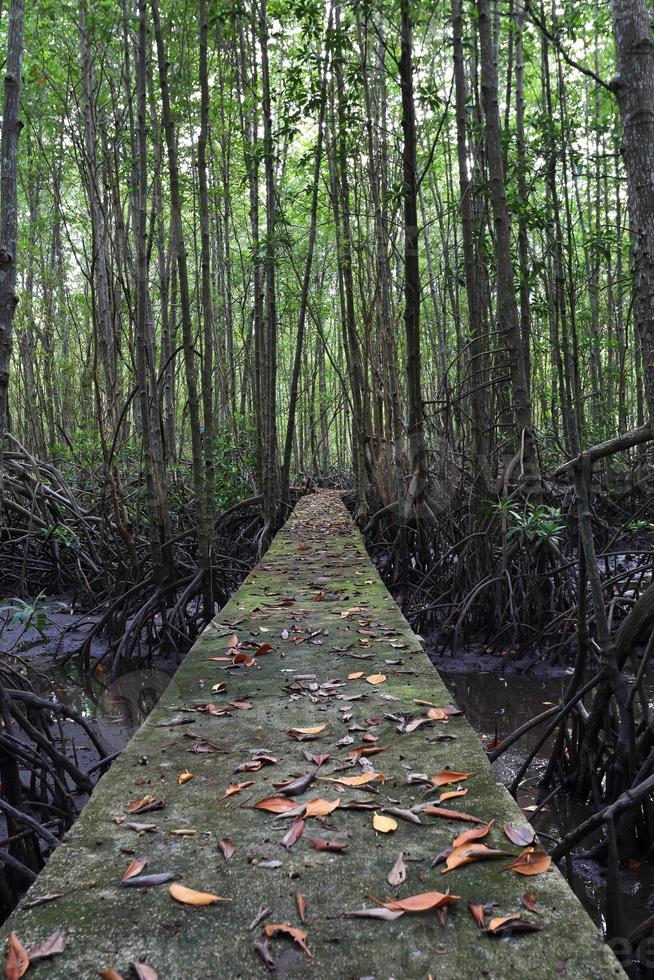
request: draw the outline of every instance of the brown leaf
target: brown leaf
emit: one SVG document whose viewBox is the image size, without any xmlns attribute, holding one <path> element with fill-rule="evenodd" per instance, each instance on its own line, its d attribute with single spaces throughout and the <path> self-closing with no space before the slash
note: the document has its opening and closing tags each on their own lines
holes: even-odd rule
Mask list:
<svg viewBox="0 0 654 980">
<path fill-rule="evenodd" d="M 303 819 L 298 819 L 292 823 L 290 828 L 284 837 L 280 842 L 286 849 L 290 849 L 299 839 L 303 834 L 305 823 Z"/>
<path fill-rule="evenodd" d="M 131 878 L 141 874 L 148 862 L 145 858 L 141 860 L 136 860 L 132 861 L 123 876 L 122 881 L 126 881 Z"/>
<path fill-rule="evenodd" d="M 254 658 L 245 653 L 241 651 L 234 656 L 232 661 L 234 665 L 241 664 L 247 667 L 251 667 L 255 662 Z"/>
<path fill-rule="evenodd" d="M 456 848 L 470 842 L 484 838 L 489 832 L 494 823 L 494 819 L 487 824 L 487 825 L 466 831 L 458 836 L 452 843 L 452 847 Z"/>
<path fill-rule="evenodd" d="M 485 825 L 486 821 L 472 815 L 457 811 L 430 805 L 426 805 L 420 812 L 431 816 L 435 816 L 453 820 L 458 820 Z"/>
<path fill-rule="evenodd" d="M 280 935 L 286 935 L 293 939 L 301 949 L 305 952 L 308 957 L 313 957 L 306 944 L 307 932 L 297 929 L 285 924 L 270 924 L 263 927 L 267 936 L 272 938 Z"/>
<path fill-rule="evenodd" d="M 230 785 L 228 788 L 219 799 L 218 802 L 226 798 L 239 792 L 243 789 L 255 784 L 254 781 L 246 781 L 244 782 Z"/>
<path fill-rule="evenodd" d="M 363 670 L 358 672 L 351 672 L 347 677 L 348 680 L 354 680 L 359 679 L 364 676 Z"/>
<path fill-rule="evenodd" d="M 185 837 L 196 836 L 197 830 L 193 828 L 179 828 L 177 829 L 171 829 L 168 833 L 173 836 Z"/>
<path fill-rule="evenodd" d="M 117 971 L 112 968 L 106 968 L 97 971 L 99 977 L 103 978 L 103 980 L 123 980 L 122 975 L 118 974 Z"/>
<path fill-rule="evenodd" d="M 477 774 L 474 772 L 459 772 L 448 770 L 444 770 L 429 778 L 431 782 L 436 788 L 442 786 L 463 781 Z"/>
<path fill-rule="evenodd" d="M 298 741 L 312 740 L 318 737 L 323 730 L 327 727 L 326 723 L 320 725 L 305 727 L 295 727 L 288 730 L 287 734 Z"/>
<path fill-rule="evenodd" d="M 4 969 L 4 977 L 8 980 L 17 980 L 25 974 L 29 967 L 30 963 L 28 954 L 25 948 L 18 938 L 15 932 L 12 931 L 8 937 L 7 958 Z"/>
<path fill-rule="evenodd" d="M 514 915 L 505 917 L 495 917 L 491 919 L 486 930 L 487 934 L 498 935 L 502 935 L 540 931 L 541 927 L 522 919 L 518 912 Z"/>
<path fill-rule="evenodd" d="M 267 812 L 280 814 L 296 808 L 292 801 L 285 797 L 276 796 L 262 799 L 253 807 Z"/>
<path fill-rule="evenodd" d="M 178 776 L 178 781 L 179 785 L 183 785 L 190 781 L 194 778 L 193 774 L 187 770 L 186 770 Z"/>
<path fill-rule="evenodd" d="M 479 903 L 475 903 L 468 901 L 468 908 L 471 914 L 481 931 L 485 929 L 485 917 L 483 904 Z"/>
<path fill-rule="evenodd" d="M 264 642 L 257 647 L 255 651 L 255 656 L 259 656 L 270 652 L 273 648 L 271 644 L 267 642 Z"/>
<path fill-rule="evenodd" d="M 449 714 L 440 708 L 430 708 L 427 714 L 428 718 L 433 721 L 439 721 L 446 720 Z"/>
<path fill-rule="evenodd" d="M 340 842 L 319 838 L 307 838 L 316 851 L 324 851 L 338 853 L 342 852 L 347 849 L 348 845 L 347 843 Z"/>
<path fill-rule="evenodd" d="M 308 787 L 316 780 L 316 771 L 314 770 L 294 780 L 282 785 L 275 783 L 275 787 L 279 789 L 280 794 L 284 796 L 298 796 L 305 792 Z"/>
<path fill-rule="evenodd" d="M 394 886 L 401 884 L 405 881 L 407 872 L 403 857 L 403 853 L 401 851 L 393 866 L 387 876 L 387 881 L 389 885 Z"/>
<path fill-rule="evenodd" d="M 503 870 L 510 870 L 523 875 L 534 875 L 542 873 L 548 870 L 551 865 L 551 857 L 544 852 L 531 849 L 527 849 L 520 854 L 514 861 Z"/>
<path fill-rule="evenodd" d="M 529 911 L 535 914 L 540 914 L 535 906 L 537 899 L 536 893 L 532 892 L 526 892 L 520 899 L 523 906 Z"/>
<path fill-rule="evenodd" d="M 365 678 L 368 683 L 372 685 L 378 685 L 386 681 L 386 675 L 382 674 L 371 674 Z"/>
<path fill-rule="evenodd" d="M 447 869 L 440 873 L 445 874 L 453 870 L 458 867 L 481 860 L 498 858 L 502 856 L 506 856 L 507 852 L 497 849 L 493 849 L 484 844 L 476 844 L 465 844 L 460 847 L 453 848 L 446 860 Z"/>
<path fill-rule="evenodd" d="M 293 894 L 296 904 L 299 916 L 302 923 L 306 922 L 306 899 L 304 895 L 299 891 L 295 891 Z"/>
<path fill-rule="evenodd" d="M 133 801 L 129 805 L 127 809 L 129 813 L 138 813 L 149 812 L 161 809 L 164 807 L 164 800 L 155 798 L 154 796 L 147 795 L 142 798 Z"/>
<path fill-rule="evenodd" d="M 254 941 L 254 947 L 266 966 L 270 971 L 274 971 L 275 967 L 275 961 L 271 953 L 269 943 L 268 937 L 263 937 Z"/>
<path fill-rule="evenodd" d="M 383 806 L 383 812 L 398 818 L 417 825 L 422 825 L 422 822 L 417 814 L 410 810 L 394 806 Z"/>
<path fill-rule="evenodd" d="M 229 838 L 219 839 L 218 843 L 221 850 L 225 859 L 226 860 L 230 860 L 234 853 L 235 853 L 236 847 L 232 841 Z"/>
<path fill-rule="evenodd" d="M 204 906 L 212 904 L 218 901 L 231 901 L 231 899 L 222 897 L 209 893 L 194 890 L 182 885 L 176 883 L 169 886 L 169 890 L 170 896 L 180 903 L 195 906 Z"/>
<path fill-rule="evenodd" d="M 407 897 L 408 898 L 397 900 L 391 900 L 381 903 L 383 907 L 396 911 L 411 912 L 422 912 L 444 907 L 450 903 L 459 899 L 459 896 L 454 896 L 447 893 L 442 893 L 435 891 L 430 891 Z"/>
<path fill-rule="evenodd" d="M 505 824 L 503 829 L 506 836 L 512 843 L 523 848 L 527 847 L 533 843 L 535 836 L 535 831 L 531 825 L 515 826 Z"/>
</svg>

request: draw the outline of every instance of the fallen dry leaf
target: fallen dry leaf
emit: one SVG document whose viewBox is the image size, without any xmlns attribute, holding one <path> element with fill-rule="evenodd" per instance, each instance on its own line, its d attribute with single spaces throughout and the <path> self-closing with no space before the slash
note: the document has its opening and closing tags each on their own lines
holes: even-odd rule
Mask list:
<svg viewBox="0 0 654 980">
<path fill-rule="evenodd" d="M 285 924 L 269 924 L 264 927 L 264 931 L 268 937 L 273 938 L 279 935 L 286 935 L 293 939 L 301 949 L 305 952 L 308 957 L 313 957 L 306 944 L 307 932 L 297 929 Z"/>
<path fill-rule="evenodd" d="M 137 860 L 132 861 L 123 876 L 122 881 L 126 881 L 131 878 L 141 874 L 141 873 L 147 865 L 147 859 Z"/>
<path fill-rule="evenodd" d="M 420 812 L 428 815 L 440 817 L 453 820 L 458 820 L 480 824 L 485 824 L 486 820 L 462 812 L 436 806 L 428 805 L 422 808 Z"/>
<path fill-rule="evenodd" d="M 407 872 L 403 857 L 403 853 L 401 851 L 393 866 L 387 876 L 387 881 L 389 885 L 394 886 L 401 884 L 405 881 Z"/>
<path fill-rule="evenodd" d="M 377 781 L 383 784 L 386 778 L 383 773 L 373 772 L 369 772 L 356 776 L 334 777 L 317 777 L 322 781 L 327 781 L 341 784 L 350 787 L 361 787 L 373 782 Z"/>
<path fill-rule="evenodd" d="M 436 787 L 447 785 L 463 781 L 477 774 L 474 772 L 459 772 L 448 770 L 444 770 L 430 777 L 431 783 Z"/>
<path fill-rule="evenodd" d="M 229 860 L 235 852 L 236 848 L 233 842 L 229 839 L 225 838 L 218 841 L 219 846 L 224 856 L 225 860 Z"/>
<path fill-rule="evenodd" d="M 4 977 L 8 980 L 17 980 L 25 974 L 29 967 L 30 963 L 28 954 L 25 948 L 18 938 L 15 932 L 12 931 L 8 938 L 7 958 L 4 969 Z"/>
<path fill-rule="evenodd" d="M 382 814 L 376 811 L 373 815 L 373 826 L 376 831 L 384 833 L 394 832 L 397 828 L 398 824 L 396 820 L 391 817 Z"/>
<path fill-rule="evenodd" d="M 455 896 L 448 893 L 442 893 L 435 891 L 430 891 L 407 897 L 408 898 L 397 900 L 388 900 L 380 904 L 384 907 L 395 911 L 412 912 L 416 913 L 444 907 L 454 901 L 459 900 L 460 896 Z"/>
<path fill-rule="evenodd" d="M 268 812 L 280 814 L 296 808 L 292 801 L 286 797 L 276 796 L 262 799 L 254 805 L 254 808 Z"/>
<path fill-rule="evenodd" d="M 531 825 L 515 826 L 505 824 L 503 828 L 505 835 L 510 841 L 516 845 L 524 848 L 533 843 L 535 836 L 535 831 Z"/>
<path fill-rule="evenodd" d="M 102 980 L 123 980 L 122 975 L 118 974 L 118 972 L 112 968 L 107 968 L 96 971 L 98 972 L 98 976 L 102 978 Z"/>
<path fill-rule="evenodd" d="M 316 798 L 307 802 L 305 810 L 305 818 L 326 816 L 335 810 L 340 804 L 340 800 L 330 801 L 320 798 Z"/>
<path fill-rule="evenodd" d="M 366 677 L 367 682 L 372 685 L 378 685 L 386 681 L 386 675 L 382 674 L 371 674 Z"/>
<path fill-rule="evenodd" d="M 295 891 L 293 895 L 297 908 L 300 919 L 303 923 L 305 922 L 306 910 L 306 899 L 304 895 L 299 891 Z"/>
<path fill-rule="evenodd" d="M 287 734 L 298 741 L 314 740 L 327 726 L 326 723 L 320 725 L 305 727 L 295 727 L 288 730 Z"/>
<path fill-rule="evenodd" d="M 485 916 L 483 903 L 475 903 L 468 901 L 468 908 L 477 925 L 481 930 L 485 930 Z"/>
<path fill-rule="evenodd" d="M 506 851 L 490 848 L 484 844 L 476 844 L 465 844 L 460 847 L 453 848 L 446 860 L 446 869 L 440 873 L 445 874 L 461 866 L 481 860 L 498 858 L 507 855 Z"/>
<path fill-rule="evenodd" d="M 393 921 L 400 917 L 404 914 L 403 911 L 395 911 L 385 907 L 375 907 L 355 911 L 346 914 L 350 917 L 361 918 L 371 918 L 386 921 Z"/>
<path fill-rule="evenodd" d="M 503 870 L 510 870 L 523 875 L 534 875 L 542 873 L 546 871 L 550 868 L 552 862 L 550 856 L 544 852 L 531 849 L 527 849 L 520 854 L 514 861 Z"/>
<path fill-rule="evenodd" d="M 455 838 L 452 843 L 452 847 L 455 848 L 459 847 L 467 843 L 484 838 L 489 832 L 494 823 L 494 819 L 487 824 L 487 825 L 466 831 Z"/>
<path fill-rule="evenodd" d="M 350 680 L 354 680 L 359 679 L 364 676 L 363 672 L 361 671 L 359 672 L 353 672 L 349 674 L 348 675 L 347 679 Z"/>
<path fill-rule="evenodd" d="M 307 839 L 317 851 L 324 851 L 338 853 L 342 852 L 347 849 L 348 845 L 347 843 L 328 840 L 320 838 L 313 838 L 309 837 Z"/>
<path fill-rule="evenodd" d="M 195 906 L 204 906 L 212 904 L 218 901 L 231 901 L 231 899 L 204 892 L 194 890 L 182 885 L 176 883 L 169 886 L 169 894 L 177 901 L 183 904 Z"/>
<path fill-rule="evenodd" d="M 156 969 L 148 964 L 144 963 L 131 962 L 130 965 L 136 975 L 137 980 L 159 980 L 159 975 Z"/>
<path fill-rule="evenodd" d="M 178 781 L 179 785 L 183 785 L 190 781 L 194 778 L 193 774 L 187 770 L 186 770 L 178 776 Z"/>
<path fill-rule="evenodd" d="M 303 834 L 305 823 L 303 819 L 299 819 L 294 821 L 289 830 L 279 843 L 287 849 L 290 849 L 299 839 Z"/>
<path fill-rule="evenodd" d="M 444 793 L 439 796 L 438 803 L 441 803 L 454 798 L 465 796 L 468 792 L 468 788 L 457 789 L 459 790 L 448 791 Z"/>
<path fill-rule="evenodd" d="M 243 789 L 255 784 L 254 781 L 246 781 L 244 782 L 230 785 L 218 801 L 220 801 L 226 798 L 239 792 Z"/>
<path fill-rule="evenodd" d="M 511 916 L 501 917 L 495 917 L 491 919 L 486 930 L 487 934 L 498 935 L 502 935 L 540 931 L 541 927 L 522 919 L 519 912 Z"/>
<path fill-rule="evenodd" d="M 169 832 L 170 835 L 183 837 L 190 836 L 196 836 L 197 830 L 193 828 L 179 828 L 177 829 L 171 829 Z"/>
<path fill-rule="evenodd" d="M 523 906 L 529 911 L 535 914 L 540 914 L 536 908 L 535 904 L 537 900 L 537 895 L 533 892 L 526 892 L 520 899 Z"/>
<path fill-rule="evenodd" d="M 129 813 L 138 813 L 149 812 L 161 809 L 164 807 L 164 800 L 155 798 L 154 796 L 147 795 L 142 798 L 132 801 L 129 805 L 127 809 Z"/>
<path fill-rule="evenodd" d="M 56 928 L 48 937 L 44 942 L 30 946 L 28 954 L 30 965 L 33 965 L 41 960 L 47 959 L 55 955 L 63 953 L 67 944 L 67 940 L 60 928 Z"/>
</svg>

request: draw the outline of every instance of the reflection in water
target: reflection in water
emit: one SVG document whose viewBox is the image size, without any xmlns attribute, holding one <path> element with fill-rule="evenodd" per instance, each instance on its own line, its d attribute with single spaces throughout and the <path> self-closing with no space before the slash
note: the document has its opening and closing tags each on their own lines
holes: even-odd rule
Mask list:
<svg viewBox="0 0 654 980">
<path fill-rule="evenodd" d="M 500 739 L 551 705 L 559 702 L 569 680 L 568 676 L 550 677 L 477 671 L 462 673 L 448 672 L 442 661 L 434 658 L 442 677 L 473 727 L 479 734 L 494 737 L 496 728 Z M 624 871 L 621 878 L 626 921 L 630 930 L 651 913 L 654 900 L 654 868 L 644 861 L 637 869 Z M 595 922 L 602 927 L 605 890 L 605 871 L 603 866 L 592 860 L 576 859 L 573 865 L 572 886 Z M 539 832 L 557 840 L 589 816 L 592 811 L 562 793 L 534 818 L 534 825 Z M 494 765 L 498 777 L 507 785 L 511 783 L 542 729 L 538 728 L 507 750 Z M 548 743 L 535 760 L 518 792 L 518 803 L 524 807 L 538 801 L 538 784 L 547 762 Z"/>
</svg>

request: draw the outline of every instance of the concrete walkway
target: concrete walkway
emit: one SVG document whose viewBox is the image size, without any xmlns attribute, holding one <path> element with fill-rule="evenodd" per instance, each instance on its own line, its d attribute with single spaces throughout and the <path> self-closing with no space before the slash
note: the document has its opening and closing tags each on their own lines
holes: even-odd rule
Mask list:
<svg viewBox="0 0 654 980">
<path fill-rule="evenodd" d="M 120 976 L 187 980 L 276 976 L 294 978 L 452 978 L 557 977 L 606 980 L 625 975 L 559 872 L 554 867 L 529 877 L 504 868 L 525 850 L 507 840 L 502 826 L 527 827 L 524 816 L 493 775 L 477 736 L 463 717 L 448 713 L 451 697 L 377 574 L 337 494 L 305 496 L 263 560 L 189 653 L 160 703 L 96 789 L 89 804 L 24 901 L 0 931 L 3 956 L 12 929 L 25 947 L 41 943 L 60 928 L 67 943 L 63 951 L 30 967 L 28 977 L 89 978 L 111 968 Z M 495 823 L 486 837 L 475 842 L 510 854 L 467 863 L 443 875 L 443 857 L 458 834 L 483 826 L 419 810 L 459 787 L 469 791 L 437 805 Z M 448 890 L 458 898 L 444 907 L 376 919 L 348 915 L 383 901 Z M 539 932 L 482 932 L 467 904 L 488 906 L 474 911 L 485 923 L 520 913 L 522 921 L 540 926 Z M 148 862 L 137 876 L 175 876 L 151 887 L 120 884 L 131 862 Z M 182 903 L 169 891 L 171 884 L 227 899 L 202 906 Z M 423 780 L 447 771 L 476 774 L 464 779 L 444 775 L 441 790 Z M 282 800 L 264 807 L 297 807 L 289 816 L 254 806 L 271 796 Z M 544 859 L 525 857 L 522 863 L 539 868 Z M 416 901 L 419 906 L 439 904 L 434 896 Z M 395 874 L 388 877 L 400 853 L 404 858 Z M 299 786 L 275 786 L 307 776 Z M 37 900 L 53 893 L 62 895 L 35 906 Z"/>
</svg>

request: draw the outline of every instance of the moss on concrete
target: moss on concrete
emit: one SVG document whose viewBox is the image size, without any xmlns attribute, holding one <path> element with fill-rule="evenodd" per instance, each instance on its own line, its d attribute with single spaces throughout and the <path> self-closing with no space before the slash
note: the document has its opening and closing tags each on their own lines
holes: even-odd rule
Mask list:
<svg viewBox="0 0 654 980">
<path fill-rule="evenodd" d="M 522 813 L 496 779 L 475 734 L 463 717 L 401 735 L 389 714 L 416 713 L 415 697 L 443 706 L 452 699 L 374 570 L 340 500 L 332 493 L 304 498 L 264 559 L 190 652 L 156 709 L 97 787 L 85 810 L 30 891 L 28 901 L 52 891 L 64 891 L 62 899 L 31 909 L 20 906 L 0 931 L 2 945 L 13 928 L 26 945 L 41 941 L 58 926 L 70 941 L 63 955 L 34 967 L 34 974 L 54 980 L 91 976 L 109 965 L 126 974 L 129 961 L 143 960 L 156 967 L 162 980 L 265 977 L 269 973 L 253 947 L 262 930 L 248 928 L 262 904 L 272 911 L 266 920 L 307 929 L 311 960 L 287 940 L 270 940 L 279 978 L 466 978 L 555 977 L 564 962 L 567 980 L 622 977 L 621 968 L 558 871 L 528 878 L 500 870 L 509 860 L 472 864 L 444 876 L 430 862 L 468 825 L 425 817 L 423 827 L 400 821 L 393 835 L 375 833 L 370 811 L 335 811 L 325 822 L 307 821 L 304 836 L 288 851 L 279 844 L 290 823 L 251 808 L 254 802 L 277 791 L 272 784 L 308 771 L 301 749 L 331 755 L 326 771 L 349 750 L 335 744 L 348 734 L 344 714 L 376 734 L 386 749 L 370 760 L 389 780 L 374 791 L 348 790 L 340 799 L 373 797 L 407 807 L 424 799 L 421 786 L 405 784 L 406 771 L 476 770 L 467 795 L 448 805 L 496 822 L 487 843 L 519 853 L 502 835 L 502 823 L 525 823 Z M 342 914 L 371 905 L 370 895 L 399 897 L 448 888 L 459 896 L 443 929 L 434 914 L 406 915 L 391 923 L 347 918 Z M 204 908 L 184 907 L 171 900 L 166 885 L 143 891 L 119 887 L 118 882 L 133 856 L 148 858 L 148 874 L 172 870 L 185 885 L 232 899 Z M 542 932 L 499 940 L 480 933 L 466 909 L 466 901 L 495 902 L 496 915 L 517 912 L 543 926 Z M 376 688 L 359 679 L 337 691 L 366 696 L 350 703 L 313 692 L 291 699 L 287 689 L 295 675 L 315 675 L 315 683 L 345 681 L 349 672 L 386 673 L 387 680 Z M 233 630 L 241 641 L 270 642 L 273 648 L 252 667 L 234 671 L 209 658 L 223 655 Z M 124 816 L 128 803 L 147 794 L 166 799 L 164 810 L 131 818 L 157 825 L 157 832 L 139 835 L 113 819 Z M 222 717 L 194 714 L 191 726 L 167 727 L 166 723 L 196 702 L 246 700 L 253 706 Z M 254 773 L 233 773 L 255 748 L 271 749 L 279 763 Z M 405 856 L 409 875 L 404 885 L 390 889 L 385 878 L 400 850 Z M 328 724 L 317 740 L 299 744 L 286 735 L 289 727 Z M 318 835 L 349 843 L 343 855 L 314 851 L 307 838 Z M 223 754 L 193 755 L 192 731 L 225 749 Z M 340 797 L 332 783 L 314 783 L 300 799 Z M 524 911 L 519 897 L 530 889 L 537 893 L 540 917 Z M 307 899 L 307 924 L 301 925 L 292 893 L 298 889 Z M 229 784 L 250 779 L 255 785 L 221 801 Z M 226 863 L 217 844 L 227 837 L 237 846 L 233 858 Z M 171 829 L 195 828 L 194 837 L 172 836 Z M 194 779 L 180 787 L 177 776 L 188 768 Z M 225 680 L 227 694 L 212 694 L 212 685 Z M 366 606 L 366 613 L 340 616 L 352 606 Z M 443 731 L 456 737 L 450 741 L 434 740 Z M 278 868 L 260 867 L 265 861 L 281 861 Z"/>
</svg>

